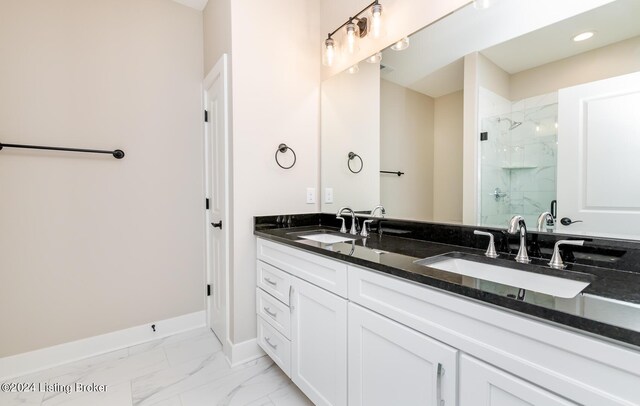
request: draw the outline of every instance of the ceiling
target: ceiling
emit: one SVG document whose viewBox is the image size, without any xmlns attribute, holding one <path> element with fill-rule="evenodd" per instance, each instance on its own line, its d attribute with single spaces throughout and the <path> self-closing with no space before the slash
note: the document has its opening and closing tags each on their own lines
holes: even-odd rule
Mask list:
<svg viewBox="0 0 640 406">
<path fill-rule="evenodd" d="M 200 11 L 204 10 L 208 2 L 208 0 L 172 0 L 175 1 L 175 2 Z"/>
<path fill-rule="evenodd" d="M 526 32 L 526 15 L 544 10 L 526 9 L 516 0 L 503 1 L 486 10 L 477 10 L 470 5 L 424 29 L 412 35 L 410 47 L 403 51 L 384 50 L 382 64 L 390 68 L 381 70 L 381 78 L 433 97 L 437 97 L 462 89 L 464 65 L 461 57 L 477 50 L 510 74 L 518 72 L 640 35 L 640 0 L 617 0 L 592 10 L 538 29 L 532 29 L 529 33 L 499 44 L 492 40 L 500 36 L 508 38 L 508 31 L 515 32 L 518 25 L 523 26 L 519 32 Z M 572 37 L 582 31 L 594 30 L 598 33 L 591 39 L 580 43 L 573 42 Z"/>
<path fill-rule="evenodd" d="M 640 0 L 619 0 L 608 5 L 552 25 L 484 50 L 481 53 L 510 74 L 519 72 L 582 53 L 640 35 Z M 576 35 L 586 31 L 592 31 L 597 34 L 590 39 L 582 42 L 575 42 L 571 39 Z"/>
</svg>

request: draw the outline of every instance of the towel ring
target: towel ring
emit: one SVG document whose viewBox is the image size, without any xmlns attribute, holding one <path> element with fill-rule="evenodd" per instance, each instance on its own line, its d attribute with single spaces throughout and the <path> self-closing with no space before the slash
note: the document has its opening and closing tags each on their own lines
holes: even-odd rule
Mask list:
<svg viewBox="0 0 640 406">
<path fill-rule="evenodd" d="M 348 163 L 348 168 L 351 172 L 356 174 L 361 172 L 363 168 L 363 161 L 361 157 L 353 152 L 349 152 L 348 156 L 348 160 L 347 165 Z M 360 169 L 356 171 L 353 170 L 350 165 L 352 160 L 357 157 L 360 161 Z"/>
<path fill-rule="evenodd" d="M 275 159 L 277 164 L 283 169 L 290 169 L 295 165 L 297 158 L 296 154 L 294 150 L 283 143 L 281 143 L 275 153 Z M 291 151 L 293 155 L 293 162 L 290 166 L 286 167 L 281 164 L 278 159 L 278 153 L 286 153 L 287 151 Z"/>
</svg>

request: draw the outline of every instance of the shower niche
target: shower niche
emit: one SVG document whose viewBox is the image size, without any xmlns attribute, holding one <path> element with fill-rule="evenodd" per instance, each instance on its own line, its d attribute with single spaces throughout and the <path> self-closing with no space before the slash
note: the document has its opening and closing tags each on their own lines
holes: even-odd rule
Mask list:
<svg viewBox="0 0 640 406">
<path fill-rule="evenodd" d="M 528 224 L 534 225 L 542 212 L 550 211 L 552 202 L 556 200 L 557 147 L 558 119 L 558 96 L 557 92 L 547 94 L 513 102 L 484 88 L 480 88 L 479 97 L 479 122 L 481 131 L 479 153 L 480 177 L 479 200 L 480 204 L 479 223 L 488 226 L 502 227 L 516 214 L 523 216 Z"/>
</svg>

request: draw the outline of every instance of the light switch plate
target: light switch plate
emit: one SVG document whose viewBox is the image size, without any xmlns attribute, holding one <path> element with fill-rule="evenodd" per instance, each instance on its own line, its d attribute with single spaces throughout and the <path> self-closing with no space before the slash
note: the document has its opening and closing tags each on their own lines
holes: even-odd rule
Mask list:
<svg viewBox="0 0 640 406">
<path fill-rule="evenodd" d="M 325 188 L 324 199 L 324 203 L 330 204 L 333 203 L 333 188 Z"/>
<path fill-rule="evenodd" d="M 306 202 L 307 204 L 311 204 L 316 203 L 316 193 L 315 188 L 307 188 L 306 197 Z"/>
</svg>

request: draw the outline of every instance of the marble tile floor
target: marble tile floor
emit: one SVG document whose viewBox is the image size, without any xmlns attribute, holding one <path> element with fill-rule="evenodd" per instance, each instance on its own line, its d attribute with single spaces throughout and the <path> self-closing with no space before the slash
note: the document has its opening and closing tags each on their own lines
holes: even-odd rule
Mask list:
<svg viewBox="0 0 640 406">
<path fill-rule="evenodd" d="M 312 404 L 277 366 L 266 356 L 233 368 L 229 367 L 223 353 L 221 344 L 208 328 L 203 328 L 67 364 L 22 377 L 9 380 L 11 382 L 48 384 L 54 391 L 11 393 L 0 392 L 0 406 L 198 406 L 202 405 L 249 406 L 307 406 Z M 85 384 L 108 385 L 105 393 L 84 393 L 72 391 L 65 393 L 64 388 L 75 385 L 77 381 Z"/>
</svg>

